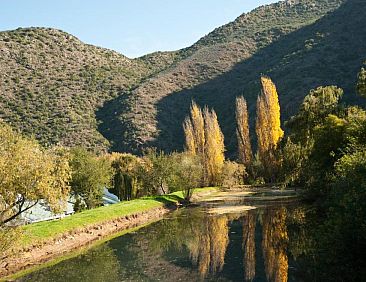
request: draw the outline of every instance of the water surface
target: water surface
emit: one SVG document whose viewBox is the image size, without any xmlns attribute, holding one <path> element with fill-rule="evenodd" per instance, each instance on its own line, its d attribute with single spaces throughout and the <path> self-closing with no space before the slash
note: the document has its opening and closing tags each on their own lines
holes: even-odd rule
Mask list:
<svg viewBox="0 0 366 282">
<path fill-rule="evenodd" d="M 93 248 L 78 256 L 61 262 L 55 265 L 39 270 L 19 279 L 21 281 L 203 281 L 309 281 L 309 272 L 300 260 L 304 242 L 304 230 L 299 228 L 304 217 L 304 207 L 294 199 L 292 193 L 261 191 L 263 192 L 250 195 L 238 192 L 222 193 L 193 207 L 182 209 L 172 213 L 163 219 L 135 232 L 118 237 Z"/>
</svg>

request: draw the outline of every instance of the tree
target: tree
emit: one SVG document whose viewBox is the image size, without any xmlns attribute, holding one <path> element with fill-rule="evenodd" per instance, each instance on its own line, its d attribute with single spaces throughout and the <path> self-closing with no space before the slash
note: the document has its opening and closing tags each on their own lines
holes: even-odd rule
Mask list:
<svg viewBox="0 0 366 282">
<path fill-rule="evenodd" d="M 88 209 L 94 208 L 102 203 L 103 189 L 109 186 L 112 175 L 112 170 L 108 161 L 104 158 L 99 158 L 86 150 L 85 148 L 80 147 L 76 147 L 71 150 L 71 156 L 70 165 L 72 169 L 72 177 L 71 186 L 72 192 L 75 196 L 79 196 L 83 198 Z"/>
<path fill-rule="evenodd" d="M 140 173 L 141 177 L 143 180 L 145 188 L 150 194 L 164 194 L 168 193 L 168 185 L 173 172 L 172 169 L 173 164 L 170 156 L 166 155 L 162 152 L 157 152 L 156 149 L 148 149 L 144 157 L 145 165 Z"/>
<path fill-rule="evenodd" d="M 7 125 L 0 123 L 0 226 L 16 218 L 21 214 L 36 205 L 41 199 L 45 201 L 54 212 L 60 211 L 66 200 L 69 193 L 69 188 L 70 171 L 68 161 L 68 154 L 66 150 L 62 148 L 54 148 L 47 151 L 39 145 L 36 141 L 26 138 L 15 132 Z"/>
<path fill-rule="evenodd" d="M 244 178 L 245 178 L 247 174 L 245 170 L 245 165 L 230 161 L 225 161 L 224 164 L 221 176 L 221 181 L 220 185 L 224 187 L 228 187 L 228 188 L 244 184 Z"/>
<path fill-rule="evenodd" d="M 249 166 L 251 162 L 253 157 L 250 139 L 249 128 L 249 119 L 247 107 L 247 103 L 243 96 L 236 98 L 236 115 L 237 129 L 236 131 L 238 143 L 238 149 L 239 161 L 245 165 L 245 166 Z"/>
<path fill-rule="evenodd" d="M 305 145 L 311 142 L 315 126 L 322 124 L 329 114 L 337 114 L 340 110 L 339 101 L 343 95 L 343 90 L 335 86 L 327 86 L 325 87 L 319 87 L 310 91 L 308 95 L 304 99 L 298 113 L 294 116 L 286 123 L 286 127 L 290 129 L 291 137 L 294 142 L 301 142 Z"/>
<path fill-rule="evenodd" d="M 204 110 L 205 132 L 205 161 L 204 163 L 206 180 L 208 185 L 217 185 L 220 183 L 220 179 L 225 159 L 224 153 L 225 151 L 224 141 L 224 137 L 221 131 L 217 118 L 217 116 L 214 110 L 210 110 L 206 107 Z"/>
<path fill-rule="evenodd" d="M 282 138 L 284 134 L 283 130 L 281 129 L 280 112 L 280 107 L 276 87 L 269 77 L 261 77 L 262 91 L 260 96 L 258 96 L 257 103 L 257 108 L 256 129 L 258 148 L 258 156 L 263 165 L 268 177 L 273 180 L 275 174 L 274 172 L 278 164 L 275 155 L 275 151 L 279 142 Z"/>
<path fill-rule="evenodd" d="M 112 193 L 116 194 L 120 200 L 130 200 L 137 197 L 139 192 L 140 184 L 139 174 L 140 168 L 142 164 L 142 160 L 136 156 L 129 154 L 113 153 L 109 156 L 111 163 L 111 165 L 114 171 L 113 182 L 113 189 L 110 189 Z"/>
<path fill-rule="evenodd" d="M 193 155 L 197 155 L 201 157 L 205 156 L 204 155 L 205 143 L 205 124 L 203 114 L 201 109 L 197 105 L 193 100 L 190 109 L 190 115 L 185 119 L 184 126 L 183 124 L 186 140 L 186 151 Z"/>
<path fill-rule="evenodd" d="M 199 107 L 192 101 L 190 116 L 186 118 L 183 125 L 185 134 L 186 144 L 186 151 L 193 156 L 197 156 L 200 158 L 201 164 L 204 169 L 202 185 L 218 185 L 222 168 L 225 159 L 224 154 L 225 149 L 224 144 L 224 138 L 218 123 L 215 111 L 205 108 L 203 114 Z"/>
<path fill-rule="evenodd" d="M 357 86 L 356 88 L 359 95 L 366 98 L 366 71 L 363 67 L 358 75 L 358 81 Z"/>
<path fill-rule="evenodd" d="M 169 187 L 171 191 L 177 191 L 182 190 L 186 201 L 190 201 L 193 191 L 193 189 L 198 187 L 202 178 L 202 168 L 199 156 L 193 156 L 186 152 L 182 153 L 173 153 L 171 156 L 172 162 L 172 175 L 169 181 Z"/>
</svg>

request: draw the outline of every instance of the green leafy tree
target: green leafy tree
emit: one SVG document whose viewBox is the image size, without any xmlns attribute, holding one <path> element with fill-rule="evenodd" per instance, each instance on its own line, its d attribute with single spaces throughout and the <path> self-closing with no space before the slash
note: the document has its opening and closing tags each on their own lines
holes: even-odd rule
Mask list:
<svg viewBox="0 0 366 282">
<path fill-rule="evenodd" d="M 102 201 L 103 189 L 109 185 L 112 175 L 112 170 L 109 162 L 105 158 L 101 158 L 96 156 L 82 147 L 76 147 L 71 150 L 71 156 L 70 165 L 72 169 L 72 178 L 71 185 L 72 193 L 76 196 L 80 196 L 85 202 L 88 209 L 90 209 L 100 205 Z"/>
<path fill-rule="evenodd" d="M 15 132 L 8 126 L 0 122 L 0 226 L 14 219 L 37 204 L 41 199 L 48 203 L 51 209 L 55 212 L 60 211 L 64 204 L 69 193 L 69 188 L 70 171 L 68 161 L 68 154 L 66 150 L 62 148 L 57 148 L 46 150 L 39 145 L 36 141 L 26 138 Z"/>
<path fill-rule="evenodd" d="M 156 149 L 148 149 L 144 157 L 145 165 L 141 168 L 140 173 L 141 178 L 144 184 L 145 190 L 148 194 L 164 194 L 168 193 L 169 189 L 168 184 L 170 179 L 172 175 L 172 166 L 173 168 L 172 160 L 169 155 L 167 155 L 162 152 L 157 152 Z"/>
<path fill-rule="evenodd" d="M 321 156 L 328 158 L 330 154 L 335 154 L 325 148 L 327 143 L 332 148 L 326 135 L 329 130 L 329 135 L 340 133 L 336 131 L 333 132 L 332 121 L 336 122 L 337 115 L 344 115 L 344 111 L 340 105 L 339 102 L 343 94 L 343 90 L 334 86 L 329 86 L 325 87 L 319 87 L 308 94 L 300 107 L 299 112 L 286 123 L 286 127 L 290 130 L 290 134 L 284 143 L 282 142 L 280 151 L 282 159 L 280 176 L 285 185 L 292 184 L 301 185 L 306 183 L 310 185 L 320 179 L 325 172 L 319 169 L 320 167 L 325 168 L 325 163 L 321 164 Z M 313 148 L 315 143 L 317 148 Z"/>
<path fill-rule="evenodd" d="M 113 184 L 113 189 L 110 189 L 112 193 L 116 194 L 120 200 L 130 200 L 137 197 L 141 186 L 141 182 L 139 177 L 139 173 L 140 169 L 143 164 L 141 159 L 135 156 L 130 154 L 112 153 L 110 157 L 112 168 L 114 169 Z"/>
<path fill-rule="evenodd" d="M 186 153 L 173 153 L 171 156 L 172 170 L 172 174 L 169 180 L 169 186 L 170 190 L 175 191 L 183 191 L 185 200 L 190 201 L 193 191 L 193 189 L 198 187 L 202 178 L 203 170 L 200 162 L 200 158 L 191 154 L 184 152 Z"/>
<path fill-rule="evenodd" d="M 301 142 L 304 144 L 311 143 L 314 128 L 318 125 L 322 124 L 329 114 L 338 114 L 340 110 L 339 102 L 343 94 L 343 90 L 335 86 L 328 86 L 324 87 L 319 87 L 315 90 L 311 90 L 309 94 L 304 99 L 298 113 L 294 116 L 286 123 L 286 127 L 290 129 L 291 138 L 295 142 Z"/>
</svg>

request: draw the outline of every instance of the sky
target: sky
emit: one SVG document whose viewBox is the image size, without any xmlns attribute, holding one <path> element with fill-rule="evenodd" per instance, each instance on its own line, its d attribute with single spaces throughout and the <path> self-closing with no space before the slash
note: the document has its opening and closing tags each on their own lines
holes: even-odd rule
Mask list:
<svg viewBox="0 0 366 282">
<path fill-rule="evenodd" d="M 132 58 L 156 51 L 164 51 L 175 50 L 189 46 L 214 29 L 233 20 L 240 15 L 262 5 L 278 2 L 274 0 L 57 0 L 0 0 L 1 7 L 0 14 L 0 31 L 11 30 L 20 27 L 50 27 L 60 29 L 74 35 L 84 42 L 114 50 Z"/>
</svg>

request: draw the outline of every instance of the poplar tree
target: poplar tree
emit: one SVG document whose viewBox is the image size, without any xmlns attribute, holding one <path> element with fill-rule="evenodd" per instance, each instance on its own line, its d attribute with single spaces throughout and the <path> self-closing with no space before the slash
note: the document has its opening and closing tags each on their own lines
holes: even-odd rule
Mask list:
<svg viewBox="0 0 366 282">
<path fill-rule="evenodd" d="M 252 152 L 250 139 L 249 128 L 248 116 L 247 103 L 243 96 L 241 96 L 236 98 L 236 115 L 237 129 L 236 131 L 238 143 L 238 153 L 240 162 L 247 166 L 251 163 L 252 159 Z"/>
<path fill-rule="evenodd" d="M 192 102 L 190 110 L 190 115 L 185 120 L 183 125 L 185 134 L 186 142 L 186 150 L 193 155 L 204 155 L 205 137 L 204 120 L 202 111 L 193 100 Z"/>
<path fill-rule="evenodd" d="M 196 145 L 194 135 L 194 131 L 190 116 L 189 118 L 187 116 L 183 124 L 183 127 L 185 135 L 185 150 L 190 154 L 194 156 L 198 155 L 197 154 L 196 149 Z"/>
<path fill-rule="evenodd" d="M 220 128 L 217 118 L 217 116 L 214 110 L 210 110 L 206 107 L 204 110 L 205 132 L 206 141 L 205 144 L 205 170 L 207 178 L 208 184 L 213 185 L 218 185 L 219 183 L 221 174 L 225 159 L 224 153 L 225 149 L 224 144 L 224 137 Z"/>
<path fill-rule="evenodd" d="M 269 129 L 268 127 L 269 133 L 269 142 L 270 146 L 276 147 L 281 138 L 285 135 L 281 128 L 280 113 L 280 109 L 279 100 L 276 87 L 270 78 L 266 77 L 261 77 L 262 91 L 267 112 L 268 121 Z"/>
<path fill-rule="evenodd" d="M 183 124 L 186 142 L 185 148 L 188 153 L 199 157 L 204 172 L 203 174 L 202 185 L 215 185 L 219 184 L 219 180 L 222 172 L 222 168 L 225 160 L 224 153 L 225 150 L 224 145 L 224 138 L 219 125 L 215 111 L 205 108 L 203 114 L 201 109 L 193 102 L 192 103 L 190 114 L 185 120 Z"/>
<path fill-rule="evenodd" d="M 276 159 L 274 153 L 279 142 L 285 134 L 281 128 L 280 115 L 280 107 L 276 87 L 269 77 L 261 77 L 262 90 L 260 95 L 257 100 L 257 107 L 256 130 L 258 146 L 258 155 L 263 165 L 265 170 L 268 174 L 269 178 L 273 179 L 273 170 L 276 166 Z"/>
</svg>

